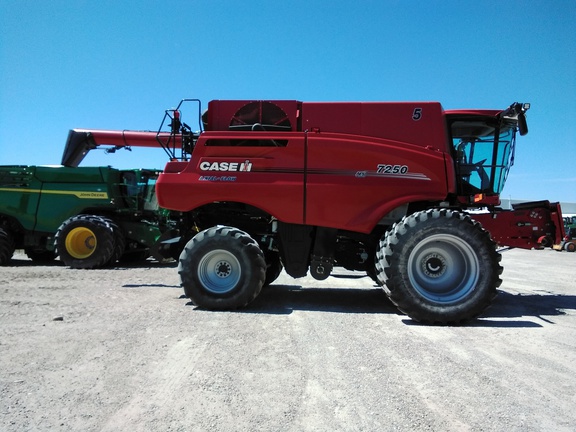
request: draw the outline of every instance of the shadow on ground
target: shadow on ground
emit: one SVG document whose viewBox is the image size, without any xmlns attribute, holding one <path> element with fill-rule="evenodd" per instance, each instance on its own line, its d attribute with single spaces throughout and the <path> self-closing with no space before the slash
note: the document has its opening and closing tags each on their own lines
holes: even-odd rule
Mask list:
<svg viewBox="0 0 576 432">
<path fill-rule="evenodd" d="M 507 319 L 514 318 L 532 318 L 538 321 L 555 324 L 553 318 L 565 315 L 571 311 L 576 311 L 576 296 L 549 293 L 537 294 L 514 294 L 503 291 L 499 291 L 498 296 L 494 301 L 492 307 L 485 312 L 481 317 L 490 318 L 503 318 Z M 514 326 L 512 321 L 509 326 Z"/>
<path fill-rule="evenodd" d="M 276 314 L 289 314 L 296 310 L 341 313 L 373 314 L 378 313 L 402 315 L 388 299 L 382 289 L 377 287 L 372 289 L 346 288 L 304 288 L 299 285 L 273 285 L 263 289 L 257 299 L 245 308 L 234 312 L 239 313 Z M 554 317 L 566 315 L 567 311 L 576 310 L 576 296 L 569 295 L 541 294 L 513 294 L 499 290 L 498 296 L 494 301 L 492 306 L 477 319 L 465 324 L 474 327 L 496 327 L 511 328 L 524 327 L 528 328 L 541 327 L 546 323 L 555 324 Z M 420 325 L 406 316 L 403 323 L 409 325 Z M 187 305 L 194 306 L 190 301 Z"/>
<path fill-rule="evenodd" d="M 122 285 L 122 288 L 179 288 L 180 290 L 181 286 L 179 285 L 170 285 L 159 283 L 151 283 L 147 284 L 126 284 Z"/>
<path fill-rule="evenodd" d="M 397 309 L 388 299 L 382 289 L 378 288 L 371 289 L 347 288 L 303 288 L 299 285 L 271 285 L 270 287 L 264 288 L 258 298 L 242 311 L 250 313 L 288 314 L 295 310 L 303 310 L 344 313 L 398 313 Z"/>
<path fill-rule="evenodd" d="M 118 262 L 113 265 L 109 265 L 101 268 L 91 269 L 88 271 L 97 271 L 102 269 L 106 270 L 117 269 L 127 269 L 150 268 L 176 268 L 179 264 L 175 261 L 171 260 L 164 262 L 160 262 L 149 259 L 148 260 L 132 262 Z M 29 259 L 22 259 L 12 258 L 8 266 L 11 267 L 66 267 L 63 262 L 58 259 L 50 261 L 33 261 Z"/>
</svg>

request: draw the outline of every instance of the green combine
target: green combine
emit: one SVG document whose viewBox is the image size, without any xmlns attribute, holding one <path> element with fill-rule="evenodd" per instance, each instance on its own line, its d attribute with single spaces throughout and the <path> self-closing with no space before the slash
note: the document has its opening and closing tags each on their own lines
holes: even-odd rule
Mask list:
<svg viewBox="0 0 576 432">
<path fill-rule="evenodd" d="M 160 261 L 177 257 L 182 249 L 178 228 L 179 215 L 159 208 L 155 193 L 155 184 L 159 171 L 146 169 L 122 170 L 106 167 L 50 166 L 0 166 L 0 266 L 9 264 L 16 249 L 23 249 L 29 258 L 36 262 L 49 262 L 58 257 L 67 266 L 80 269 L 89 269 L 112 265 L 117 261 L 142 261 L 151 256 Z"/>
</svg>

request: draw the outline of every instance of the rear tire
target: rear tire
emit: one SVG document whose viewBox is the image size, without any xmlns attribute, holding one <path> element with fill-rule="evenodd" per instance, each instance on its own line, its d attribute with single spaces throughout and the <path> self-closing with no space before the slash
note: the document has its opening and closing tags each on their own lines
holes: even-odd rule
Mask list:
<svg viewBox="0 0 576 432">
<path fill-rule="evenodd" d="M 119 225 L 111 219 L 103 217 L 100 217 L 104 222 L 110 226 L 114 235 L 114 249 L 110 260 L 105 264 L 111 266 L 115 265 L 117 261 L 119 261 L 124 254 L 126 247 L 126 240 L 123 232 Z"/>
<path fill-rule="evenodd" d="M 104 219 L 98 216 L 88 215 L 78 215 L 68 219 L 62 223 L 56 234 L 55 241 L 57 252 L 64 264 L 72 268 L 81 269 L 90 269 L 102 267 L 108 264 L 112 258 L 115 251 L 116 240 L 113 227 Z"/>
<path fill-rule="evenodd" d="M 575 252 L 576 250 L 576 244 L 571 242 L 566 242 L 564 246 L 564 249 L 568 252 Z"/>
<path fill-rule="evenodd" d="M 0 265 L 5 265 L 9 264 L 10 260 L 11 260 L 15 250 L 14 240 L 9 230 L 3 227 L 0 227 Z"/>
<path fill-rule="evenodd" d="M 378 251 L 376 264 L 378 276 L 388 297 L 401 311 L 417 321 L 435 324 L 458 324 L 474 318 L 481 314 L 491 303 L 501 282 L 500 276 L 503 268 L 499 265 L 501 257 L 487 231 L 465 214 L 450 210 L 433 209 L 409 215 L 393 226 L 391 230 L 381 239 Z"/>
<path fill-rule="evenodd" d="M 180 255 L 178 269 L 185 294 L 197 307 L 214 310 L 228 310 L 243 307 L 255 299 L 260 292 L 265 281 L 266 265 L 263 254 L 257 242 L 246 233 L 233 227 L 217 226 L 205 230 L 199 233 L 188 242 Z"/>
</svg>

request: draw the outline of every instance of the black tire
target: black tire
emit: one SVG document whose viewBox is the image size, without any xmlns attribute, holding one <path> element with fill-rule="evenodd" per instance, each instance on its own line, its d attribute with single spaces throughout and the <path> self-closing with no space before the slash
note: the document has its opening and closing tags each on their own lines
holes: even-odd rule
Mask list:
<svg viewBox="0 0 576 432">
<path fill-rule="evenodd" d="M 568 252 L 575 252 L 576 250 L 576 244 L 572 242 L 566 242 L 565 246 L 564 244 L 564 249 Z"/>
<path fill-rule="evenodd" d="M 110 226 L 113 232 L 114 236 L 114 249 L 109 261 L 105 264 L 112 266 L 121 259 L 125 252 L 126 246 L 126 241 L 124 233 L 117 223 L 110 218 L 102 217 L 98 217 L 105 223 Z"/>
<path fill-rule="evenodd" d="M 266 272 L 265 276 L 264 287 L 268 286 L 276 280 L 282 272 L 283 268 L 279 252 L 267 250 L 264 254 L 266 263 Z"/>
<path fill-rule="evenodd" d="M 3 227 L 0 227 L 0 265 L 7 265 L 11 260 L 15 250 L 15 246 L 13 237 L 9 231 L 9 230 Z"/>
<path fill-rule="evenodd" d="M 544 236 L 538 240 L 540 240 L 540 246 L 544 247 L 545 248 L 552 247 L 554 243 L 553 239 L 549 236 Z"/>
<path fill-rule="evenodd" d="M 45 250 L 47 249 L 41 249 L 25 248 L 24 251 L 27 256 L 35 263 L 49 263 L 55 260 L 56 256 L 57 256 L 55 251 Z"/>
<path fill-rule="evenodd" d="M 72 268 L 81 269 L 90 269 L 103 267 L 109 263 L 113 256 L 116 243 L 114 229 L 106 220 L 98 216 L 90 215 L 78 215 L 68 219 L 62 223 L 56 234 L 55 241 L 57 252 L 64 264 Z"/>
<path fill-rule="evenodd" d="M 233 227 L 217 226 L 205 230 L 199 233 L 188 242 L 180 255 L 178 269 L 185 294 L 197 307 L 213 310 L 228 310 L 243 307 L 255 299 L 260 292 L 265 281 L 266 265 L 263 254 L 257 242 L 246 233 Z"/>
<path fill-rule="evenodd" d="M 496 295 L 496 289 L 500 286 L 502 269 L 500 265 L 501 256 L 496 250 L 496 245 L 490 237 L 489 233 L 467 215 L 447 209 L 432 209 L 407 216 L 393 226 L 391 230 L 381 239 L 377 253 L 376 266 L 379 279 L 387 295 L 400 311 L 406 314 L 416 321 L 434 324 L 459 324 L 477 317 L 489 306 Z"/>
<path fill-rule="evenodd" d="M 382 282 L 378 279 L 378 273 L 376 267 L 376 265 L 369 266 L 367 262 L 367 267 L 366 272 L 367 276 L 378 286 L 382 286 Z"/>
</svg>

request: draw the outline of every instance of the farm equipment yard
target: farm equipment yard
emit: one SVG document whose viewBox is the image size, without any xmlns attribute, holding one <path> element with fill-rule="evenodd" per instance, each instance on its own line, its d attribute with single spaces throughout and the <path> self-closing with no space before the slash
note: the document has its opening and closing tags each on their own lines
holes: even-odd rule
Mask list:
<svg viewBox="0 0 576 432">
<path fill-rule="evenodd" d="M 70 269 L 58 261 L 42 266 L 34 264 L 22 251 L 17 251 L 10 266 L 3 267 L 0 283 L 0 345 L 1 355 L 0 390 L 0 431 L 206 431 L 408 430 L 567 431 L 576 430 L 576 295 L 574 291 L 574 254 L 547 249 L 537 251 L 515 249 L 502 252 L 503 280 L 497 301 L 477 319 L 463 326 L 425 326 L 401 314 L 367 275 L 338 270 L 322 283 L 310 277 L 294 279 L 283 273 L 248 307 L 235 312 L 209 312 L 196 308 L 183 296 L 175 263 L 162 264 L 150 261 L 144 266 L 121 266 L 90 271 Z"/>
<path fill-rule="evenodd" d="M 445 110 L 439 103 L 254 101 L 212 100 L 204 112 L 198 99 L 184 99 L 176 109 L 166 110 L 159 131 L 71 129 L 60 166 L 1 166 L 0 211 L 0 413 L 0 431 L 288 431 L 395 430 L 572 431 L 576 429 L 576 296 L 573 291 L 575 254 L 570 253 L 560 204 L 546 199 L 501 207 L 500 195 L 514 161 L 516 135 L 526 136 L 528 103 L 515 103 L 502 110 Z M 162 148 L 170 158 L 163 170 L 120 170 L 109 167 L 78 167 L 88 152 L 100 148 L 109 153 L 134 146 Z M 182 102 L 191 102 L 198 132 L 183 122 L 179 108 Z"/>
</svg>

